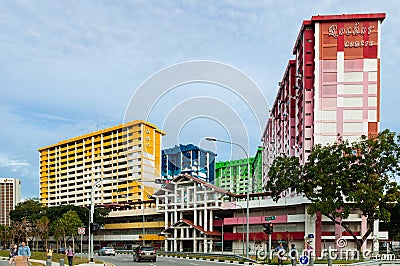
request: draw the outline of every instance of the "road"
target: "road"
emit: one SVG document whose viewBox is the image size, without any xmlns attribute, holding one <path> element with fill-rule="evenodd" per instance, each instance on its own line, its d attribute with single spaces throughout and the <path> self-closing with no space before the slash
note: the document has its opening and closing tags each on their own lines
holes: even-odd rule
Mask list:
<svg viewBox="0 0 400 266">
<path fill-rule="evenodd" d="M 98 260 L 112 263 L 117 266 L 125 266 L 130 265 L 130 266 L 134 265 L 139 266 L 170 266 L 171 264 L 175 266 L 212 266 L 229 264 L 231 263 L 216 262 L 197 260 L 181 259 L 177 258 L 163 257 L 157 257 L 157 262 L 133 262 L 133 258 L 132 255 L 117 254 L 116 256 L 102 256 L 100 257 L 96 255 L 94 257 L 95 260 Z M 0 266 L 8 266 L 8 261 L 6 260 L 0 260 Z"/>
<path fill-rule="evenodd" d="M 143 266 L 168 266 L 172 265 L 177 266 L 212 266 L 228 264 L 233 265 L 229 263 L 215 262 L 198 260 L 180 259 L 179 258 L 161 257 L 162 256 L 157 257 L 157 262 L 133 262 L 133 258 L 132 255 L 126 255 L 118 254 L 114 258 L 113 256 L 109 257 L 99 257 L 95 255 L 94 259 L 112 263 L 118 266 L 132 265 Z"/>
</svg>

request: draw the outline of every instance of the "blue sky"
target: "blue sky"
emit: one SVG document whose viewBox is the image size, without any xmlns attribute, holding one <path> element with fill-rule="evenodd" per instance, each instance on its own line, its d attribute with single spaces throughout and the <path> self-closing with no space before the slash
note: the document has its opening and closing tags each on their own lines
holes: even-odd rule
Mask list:
<svg viewBox="0 0 400 266">
<path fill-rule="evenodd" d="M 268 102 L 273 101 L 277 88 L 289 59 L 293 59 L 292 49 L 302 22 L 314 15 L 353 13 L 385 12 L 387 16 L 382 26 L 381 81 L 381 129 L 388 128 L 394 131 L 400 131 L 400 121 L 397 117 L 398 103 L 400 99 L 400 86 L 396 78 L 400 56 L 400 1 L 273 1 L 118 1 L 26 1 L 0 1 L 0 177 L 14 177 L 22 179 L 22 198 L 39 197 L 39 157 L 38 148 L 69 138 L 122 123 L 131 98 L 144 81 L 159 71 L 172 65 L 191 60 L 210 60 L 230 65 L 244 73 L 256 83 Z M 189 84 L 179 88 L 162 98 L 161 104 L 155 107 L 151 117 L 159 127 L 168 122 L 159 114 L 168 112 L 178 106 L 184 108 L 183 101 L 208 97 L 226 104 L 226 115 L 231 108 L 240 118 L 240 123 L 227 120 L 221 122 L 208 117 L 197 117 L 180 126 L 179 134 L 166 134 L 165 143 L 192 143 L 216 150 L 221 160 L 229 159 L 233 151 L 226 145 L 211 146 L 202 140 L 205 136 L 214 135 L 225 139 L 244 123 L 249 150 L 252 155 L 260 141 L 259 129 L 254 129 L 251 113 L 238 96 L 211 84 Z"/>
</svg>

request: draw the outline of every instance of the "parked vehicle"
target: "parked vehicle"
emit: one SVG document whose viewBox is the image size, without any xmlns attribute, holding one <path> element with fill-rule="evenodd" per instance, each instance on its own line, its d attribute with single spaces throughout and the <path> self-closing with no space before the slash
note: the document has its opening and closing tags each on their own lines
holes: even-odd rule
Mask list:
<svg viewBox="0 0 400 266">
<path fill-rule="evenodd" d="M 98 251 L 98 256 L 114 256 L 116 255 L 115 250 L 114 248 L 110 247 L 103 247 L 99 250 Z"/>
<path fill-rule="evenodd" d="M 152 261 L 156 262 L 156 251 L 153 247 L 149 246 L 139 246 L 133 250 L 133 261 L 139 262 L 145 260 Z"/>
</svg>

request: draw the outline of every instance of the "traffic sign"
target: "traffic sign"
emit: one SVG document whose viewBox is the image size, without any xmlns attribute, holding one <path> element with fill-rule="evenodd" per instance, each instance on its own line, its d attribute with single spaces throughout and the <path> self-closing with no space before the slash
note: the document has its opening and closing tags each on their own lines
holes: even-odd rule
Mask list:
<svg viewBox="0 0 400 266">
<path fill-rule="evenodd" d="M 83 227 L 79 227 L 78 230 L 78 234 L 83 235 L 85 234 L 85 228 Z"/>
<path fill-rule="evenodd" d="M 265 221 L 275 220 L 276 218 L 276 216 L 266 216 L 265 219 Z"/>
<path fill-rule="evenodd" d="M 306 265 L 304 264 L 308 264 L 309 259 L 308 256 L 301 256 L 299 260 L 301 264 Z"/>
</svg>

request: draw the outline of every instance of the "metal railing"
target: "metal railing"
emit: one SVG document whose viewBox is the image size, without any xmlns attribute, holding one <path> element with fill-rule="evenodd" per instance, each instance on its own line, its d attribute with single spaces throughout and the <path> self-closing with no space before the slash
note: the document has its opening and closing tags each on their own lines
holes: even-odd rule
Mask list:
<svg viewBox="0 0 400 266">
<path fill-rule="evenodd" d="M 223 261 L 227 260 L 243 262 L 249 262 L 258 263 L 257 261 L 237 254 L 217 253 L 210 253 L 188 252 L 177 252 L 161 251 L 157 251 L 157 254 L 160 255 L 176 257 L 180 257 L 197 258 L 208 259 L 216 261 Z"/>
</svg>

